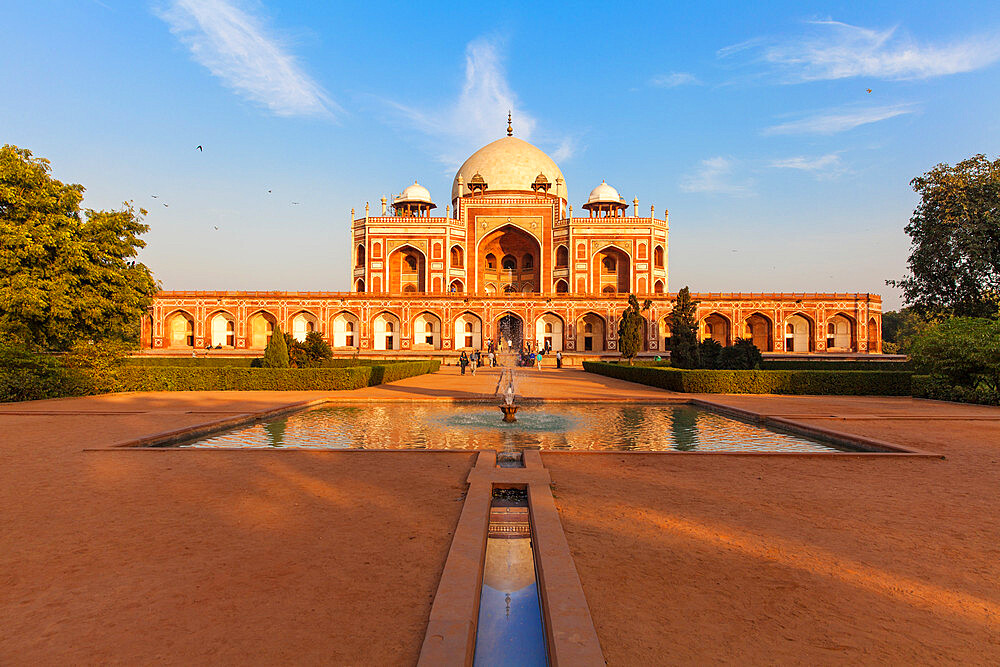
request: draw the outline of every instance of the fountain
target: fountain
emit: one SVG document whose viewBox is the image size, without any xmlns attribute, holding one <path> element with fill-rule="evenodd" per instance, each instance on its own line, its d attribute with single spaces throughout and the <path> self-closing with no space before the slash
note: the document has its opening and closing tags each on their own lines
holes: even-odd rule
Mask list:
<svg viewBox="0 0 1000 667">
<path fill-rule="evenodd" d="M 515 379 L 513 369 L 505 364 L 501 368 L 496 389 L 494 395 L 500 394 L 504 402 L 498 407 L 503 414 L 503 421 L 508 423 L 517 422 L 516 415 L 518 406 L 514 403 L 515 395 Z"/>
</svg>

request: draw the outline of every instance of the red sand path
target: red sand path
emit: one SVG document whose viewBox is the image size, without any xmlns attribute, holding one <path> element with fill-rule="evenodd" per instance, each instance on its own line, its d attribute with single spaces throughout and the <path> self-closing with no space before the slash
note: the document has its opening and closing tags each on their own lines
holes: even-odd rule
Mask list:
<svg viewBox="0 0 1000 667">
<path fill-rule="evenodd" d="M 184 393 L 117 395 L 0 406 L 0 664 L 128 663 L 215 664 L 253 663 L 412 664 L 418 654 L 434 592 L 459 514 L 471 453 L 352 452 L 82 451 L 181 427 L 324 396 L 317 393 Z M 997 663 L 1000 657 L 1000 410 L 903 399 L 715 396 L 705 398 L 946 454 L 947 460 L 888 457 L 753 457 L 550 453 L 543 456 L 605 655 L 610 664 L 771 663 Z M 527 374 L 522 390 L 534 397 L 645 400 L 678 395 L 572 371 Z M 437 374 L 335 396 L 387 400 L 475 398 L 492 392 L 495 374 L 461 377 L 450 367 Z"/>
</svg>

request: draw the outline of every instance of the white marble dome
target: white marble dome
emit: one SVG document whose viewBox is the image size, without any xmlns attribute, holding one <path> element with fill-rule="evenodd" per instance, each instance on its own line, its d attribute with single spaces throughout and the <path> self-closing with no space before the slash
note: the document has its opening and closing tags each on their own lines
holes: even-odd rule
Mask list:
<svg viewBox="0 0 1000 667">
<path fill-rule="evenodd" d="M 616 189 L 602 181 L 602 183 L 592 190 L 587 200 L 587 204 L 613 203 L 618 204 L 624 203 L 624 201 Z"/>
<path fill-rule="evenodd" d="M 549 194 L 557 195 L 564 200 L 568 199 L 565 180 L 561 171 L 554 161 L 545 153 L 533 145 L 517 137 L 507 136 L 493 142 L 474 152 L 459 169 L 453 182 L 452 199 L 469 193 L 467 185 L 476 173 L 481 174 L 487 185 L 487 192 L 498 191 L 518 191 L 532 193 L 532 186 L 539 174 L 543 174 L 552 185 Z M 459 187 L 459 176 L 463 184 Z M 562 183 L 557 183 L 557 179 L 562 179 Z"/>
<path fill-rule="evenodd" d="M 429 191 L 424 187 L 420 185 L 416 182 L 404 189 L 400 195 L 394 198 L 394 203 L 433 203 L 431 199 Z"/>
</svg>

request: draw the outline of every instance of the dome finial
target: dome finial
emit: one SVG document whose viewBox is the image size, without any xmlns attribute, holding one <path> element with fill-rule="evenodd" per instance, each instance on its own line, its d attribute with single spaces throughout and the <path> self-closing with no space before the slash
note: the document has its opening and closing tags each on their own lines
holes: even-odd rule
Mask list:
<svg viewBox="0 0 1000 667">
<path fill-rule="evenodd" d="M 508 121 L 507 136 L 512 136 L 513 132 L 512 123 L 512 115 L 510 111 L 508 113 Z"/>
</svg>

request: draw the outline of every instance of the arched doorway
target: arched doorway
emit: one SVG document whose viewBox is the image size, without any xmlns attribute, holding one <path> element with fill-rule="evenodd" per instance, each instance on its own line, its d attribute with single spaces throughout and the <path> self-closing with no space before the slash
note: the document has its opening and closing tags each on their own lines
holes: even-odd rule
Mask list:
<svg viewBox="0 0 1000 667">
<path fill-rule="evenodd" d="M 421 251 L 409 245 L 405 245 L 392 251 L 388 257 L 389 275 L 388 291 L 394 293 L 422 293 L 426 291 L 426 263 L 424 255 Z"/>
<path fill-rule="evenodd" d="M 477 269 L 477 285 L 496 284 L 499 291 L 503 292 L 506 285 L 532 285 L 532 292 L 537 291 L 537 286 L 541 284 L 541 276 L 536 258 L 541 256 L 541 247 L 537 239 L 527 232 L 513 225 L 505 225 L 484 237 L 479 246 L 478 257 L 482 258 Z"/>
<path fill-rule="evenodd" d="M 772 323 L 769 318 L 759 313 L 754 313 L 745 320 L 744 327 L 743 338 L 752 342 L 760 351 L 765 352 L 772 351 L 773 343 L 773 338 Z"/>
<path fill-rule="evenodd" d="M 413 349 L 418 350 L 436 350 L 441 349 L 441 321 L 436 315 L 426 312 L 416 316 L 413 325 Z"/>
<path fill-rule="evenodd" d="M 276 323 L 274 316 L 267 312 L 263 311 L 259 311 L 250 317 L 248 321 L 248 326 L 250 337 L 250 347 L 256 349 L 262 349 L 266 347 L 273 333 Z"/>
<path fill-rule="evenodd" d="M 629 255 L 617 247 L 609 246 L 595 254 L 592 265 L 593 271 L 593 281 L 594 291 L 604 294 L 622 293 L 626 294 L 631 291 L 631 264 Z"/>
<path fill-rule="evenodd" d="M 194 346 L 194 320 L 189 314 L 183 311 L 177 311 L 166 318 L 167 346 L 173 348 Z"/>
<path fill-rule="evenodd" d="M 855 351 L 855 344 L 856 336 L 854 322 L 843 314 L 837 314 L 830 318 L 827 323 L 827 351 L 844 352 L 851 352 Z"/>
<path fill-rule="evenodd" d="M 309 312 L 303 311 L 293 316 L 291 320 L 291 333 L 293 338 L 299 342 L 304 342 L 308 334 L 317 330 L 317 318 Z"/>
<path fill-rule="evenodd" d="M 577 320 L 576 329 L 576 343 L 577 351 L 590 352 L 603 352 L 605 349 L 605 324 L 603 318 L 593 313 L 586 313 Z"/>
<path fill-rule="evenodd" d="M 499 342 L 502 349 L 507 349 L 520 350 L 523 346 L 524 325 L 522 319 L 515 315 L 508 313 L 499 318 L 496 326 L 498 343 Z"/>
<path fill-rule="evenodd" d="M 400 332 L 399 321 L 397 317 L 390 313 L 386 312 L 378 315 L 374 320 L 373 325 L 374 333 L 373 348 L 376 350 L 395 350 L 399 349 L 400 343 Z"/>
<path fill-rule="evenodd" d="M 227 347 L 231 348 L 235 346 L 235 319 L 227 312 L 218 312 L 209 318 L 210 344 L 213 347 Z"/>
<path fill-rule="evenodd" d="M 331 323 L 332 339 L 332 344 L 334 348 L 342 348 L 347 347 L 354 348 L 359 346 L 360 326 L 359 319 L 354 315 L 348 312 L 343 312 L 338 314 L 333 318 Z"/>
<path fill-rule="evenodd" d="M 563 350 L 563 319 L 552 313 L 545 313 L 536 320 L 535 335 L 537 349 L 546 349 L 552 352 L 557 352 Z"/>
<path fill-rule="evenodd" d="M 785 335 L 785 351 L 792 353 L 807 353 L 811 351 L 812 347 L 812 322 L 802 315 L 796 314 L 787 318 L 784 323 Z"/>
<path fill-rule="evenodd" d="M 455 337 L 454 346 L 456 350 L 467 349 L 482 349 L 482 323 L 479 317 L 471 313 L 464 313 L 456 319 L 454 329 Z"/>
<path fill-rule="evenodd" d="M 718 313 L 713 313 L 702 319 L 701 332 L 701 340 L 713 339 L 723 346 L 731 345 L 729 320 Z"/>
</svg>

